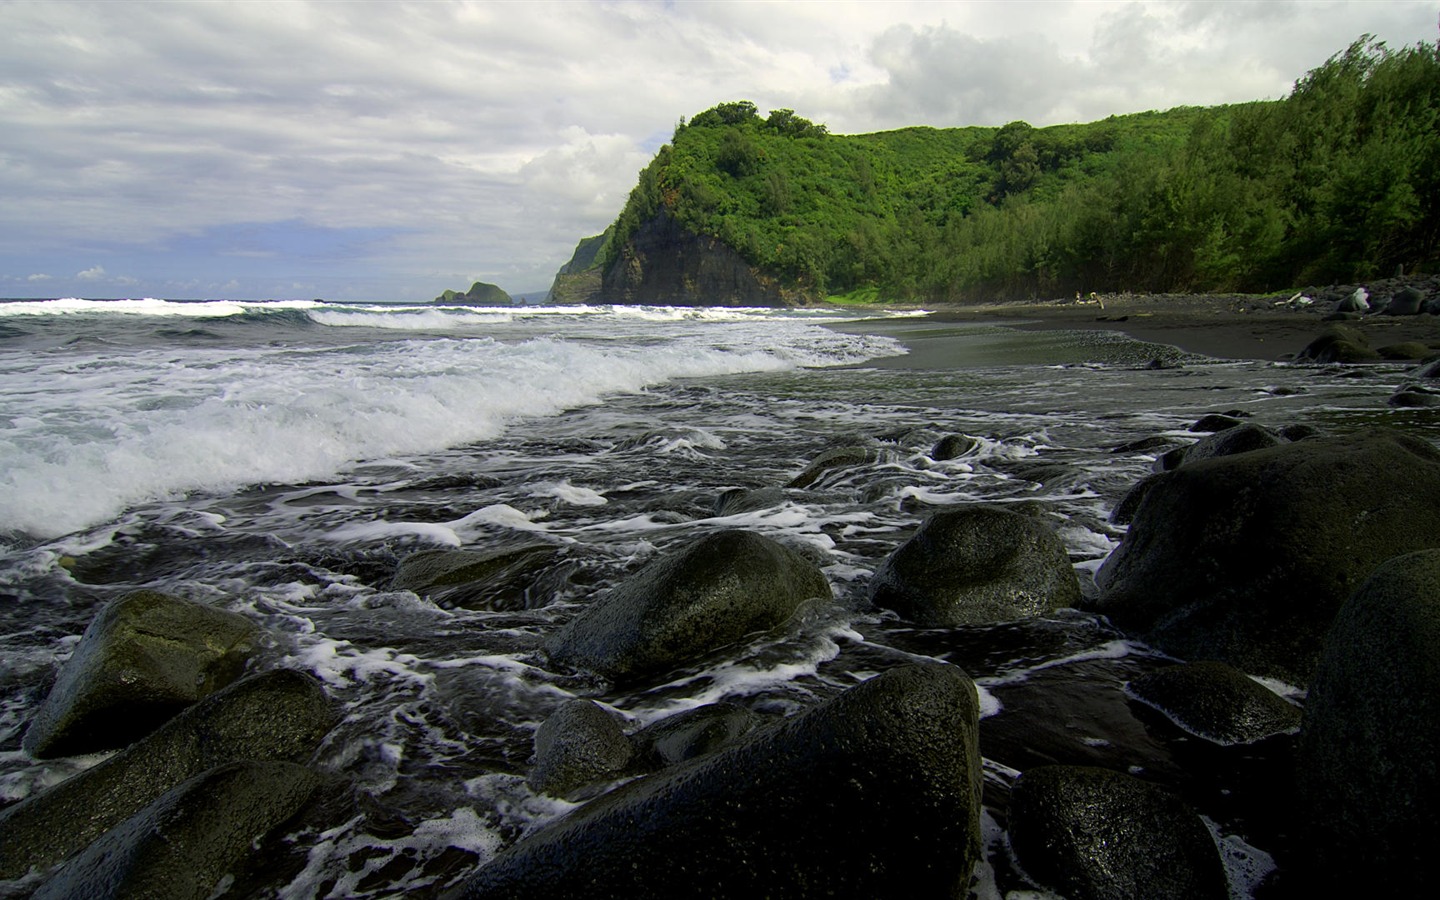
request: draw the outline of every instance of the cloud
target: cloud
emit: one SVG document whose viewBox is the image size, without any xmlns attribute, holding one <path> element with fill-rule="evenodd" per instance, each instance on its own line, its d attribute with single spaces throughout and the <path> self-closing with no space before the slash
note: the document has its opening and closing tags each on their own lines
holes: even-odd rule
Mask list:
<svg viewBox="0 0 1440 900">
<path fill-rule="evenodd" d="M 76 273 L 75 278 L 82 281 L 97 281 L 105 277 L 105 269 L 98 265 Z"/>
<path fill-rule="evenodd" d="M 1434 0 L 1365 4 L 1321 2 L 891 2 L 883 3 L 577 2 L 124 4 L 60 1 L 6 6 L 0 63 L 0 271 L 80 271 L 101 260 L 158 294 L 173 284 L 226 285 L 267 297 L 292 288 L 415 300 L 479 277 L 516 292 L 544 287 L 579 237 L 599 232 L 614 218 L 641 169 L 680 119 L 726 100 L 751 99 L 764 110 L 785 106 L 842 134 L 911 125 L 999 124 L 1019 117 L 1040 125 L 1183 104 L 1209 104 L 1283 95 L 1293 81 L 1368 30 L 1397 45 L 1436 37 Z"/>
<path fill-rule="evenodd" d="M 42 282 L 51 280 L 53 276 L 42 273 L 36 273 L 27 276 L 26 280 L 30 282 Z"/>
</svg>

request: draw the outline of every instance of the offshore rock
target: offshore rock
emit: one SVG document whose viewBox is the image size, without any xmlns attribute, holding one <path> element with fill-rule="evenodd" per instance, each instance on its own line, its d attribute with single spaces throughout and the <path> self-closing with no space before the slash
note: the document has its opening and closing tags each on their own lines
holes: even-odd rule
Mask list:
<svg viewBox="0 0 1440 900">
<path fill-rule="evenodd" d="M 182 782 L 216 766 L 241 760 L 307 761 L 337 720 L 337 714 L 316 680 L 296 670 L 280 669 L 245 678 L 202 700 L 127 749 L 51 788 L 0 812 L 0 879 L 14 879 L 33 868 L 45 870 L 69 857 Z"/>
<path fill-rule="evenodd" d="M 546 652 L 555 664 L 592 671 L 614 682 L 633 682 L 660 675 L 701 659 L 752 634 L 773 630 L 788 621 L 806 601 L 832 598 L 829 584 L 816 566 L 796 552 L 772 540 L 750 532 L 736 530 L 715 533 L 660 558 L 592 604 L 546 643 Z"/>
<path fill-rule="evenodd" d="M 187 780 L 96 840 L 34 894 L 35 900 L 70 898 L 208 898 L 228 871 L 252 850 L 252 844 L 294 816 L 320 785 L 320 778 L 305 767 L 284 762 L 249 762 L 226 764 Z"/>
<path fill-rule="evenodd" d="M 1184 729 L 1207 740 L 1224 745 L 1247 744 L 1278 734 L 1295 732 L 1300 728 L 1301 710 L 1231 666 L 1216 661 L 1202 661 L 1167 667 L 1132 680 L 1127 686 L 1130 695 L 1162 712 Z"/>
<path fill-rule="evenodd" d="M 1185 659 L 1219 659 L 1248 672 L 1303 685 L 1307 682 L 1334 614 L 1374 567 L 1396 555 L 1440 545 L 1440 534 L 1433 528 L 1434 510 L 1440 507 L 1440 452 L 1426 442 L 1385 428 L 1359 434 L 1317 438 L 1186 465 L 1155 478 L 1135 511 L 1129 531 L 1096 574 L 1101 593 L 1093 607 L 1120 628 L 1170 654 Z"/>
<path fill-rule="evenodd" d="M 1196 813 L 1169 791 L 1131 776 L 1099 768 L 1055 765 L 1034 767 L 1024 772 L 1013 786 L 1010 809 L 1010 841 L 1019 863 L 1029 875 L 1072 900 L 1127 900 L 1131 898 L 1190 900 L 1229 897 L 1223 866 L 1211 835 Z"/>
<path fill-rule="evenodd" d="M 870 600 L 876 606 L 898 612 L 904 620 L 925 627 L 986 624 L 1037 616 L 1080 601 L 1079 582 L 1062 543 L 1043 521 L 998 507 L 975 506 L 935 513 L 877 569 L 870 583 Z"/>
<path fill-rule="evenodd" d="M 536 792 L 571 800 L 576 799 L 598 782 L 618 777 L 632 760 L 633 748 L 617 720 L 593 701 L 577 699 L 563 704 L 542 723 L 535 736 L 535 763 L 527 781 Z"/>
<path fill-rule="evenodd" d="M 1325 882 L 1341 892 L 1386 896 L 1418 896 L 1428 892 L 1440 876 L 1440 861 L 1434 850 L 1440 840 L 1440 669 L 1440 551 L 1428 550 L 1398 557 L 1379 567 L 1342 608 L 1327 639 L 1306 702 L 1297 762 L 1302 809 L 1311 829 L 1308 850 Z"/>
<path fill-rule="evenodd" d="M 242 615 L 152 591 L 137 591 L 108 604 L 93 619 L 30 724 L 23 742 L 24 750 L 38 758 L 51 758 L 123 747 L 146 734 L 183 709 L 238 678 L 252 654 L 260 628 Z"/>
<path fill-rule="evenodd" d="M 732 248 L 716 238 L 698 235 L 683 227 L 663 208 L 649 221 L 643 224 L 620 250 L 619 257 L 602 276 L 602 299 L 609 303 L 648 305 L 770 307 L 790 305 L 777 283 L 763 277 Z"/>
<path fill-rule="evenodd" d="M 953 897 L 962 895 L 980 850 L 979 814 L 982 773 L 978 749 L 978 698 L 972 681 L 956 666 L 931 664 L 898 668 L 860 684 L 831 701 L 754 734 L 742 744 L 621 786 L 505 851 L 451 897 L 472 900 L 483 898 L 655 898 L 683 896 L 805 898 L 828 896 L 875 897 Z"/>
</svg>

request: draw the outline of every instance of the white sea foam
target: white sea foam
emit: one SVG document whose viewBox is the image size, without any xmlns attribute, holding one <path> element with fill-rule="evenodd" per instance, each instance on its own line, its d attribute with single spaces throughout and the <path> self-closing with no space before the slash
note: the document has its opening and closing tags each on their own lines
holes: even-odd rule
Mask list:
<svg viewBox="0 0 1440 900">
<path fill-rule="evenodd" d="M 586 311 L 594 325 L 565 332 L 566 338 L 534 337 L 534 327 L 488 337 L 457 329 L 457 336 L 355 343 L 269 343 L 262 334 L 253 345 L 196 347 L 157 343 L 123 354 L 81 346 L 0 355 L 0 524 L 38 537 L 53 537 L 105 522 L 136 504 L 202 491 L 230 491 L 247 484 L 301 482 L 337 474 L 360 460 L 427 452 L 497 437 L 519 418 L 550 415 L 680 378 L 853 363 L 897 351 L 888 339 L 842 334 L 791 318 L 735 318 L 731 311 L 668 325 L 645 318 L 646 312 Z M 225 304 L 154 301 L 46 301 L 56 309 L 162 309 L 167 316 L 220 312 Z M 341 311 L 333 315 L 400 316 L 410 314 Z M 318 304 L 285 304 L 327 317 Z M 450 315 L 433 309 L 418 315 Z"/>
</svg>

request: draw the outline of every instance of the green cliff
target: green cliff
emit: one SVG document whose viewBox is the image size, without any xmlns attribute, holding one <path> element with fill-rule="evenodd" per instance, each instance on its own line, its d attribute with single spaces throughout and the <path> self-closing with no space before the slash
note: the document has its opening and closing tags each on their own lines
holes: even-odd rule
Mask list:
<svg viewBox="0 0 1440 900">
<path fill-rule="evenodd" d="M 557 281 L 583 279 L 587 302 L 766 305 L 814 302 L 833 295 L 858 293 L 925 302 L 1067 296 L 1079 291 L 1271 291 L 1297 284 L 1351 281 L 1437 266 L 1440 229 L 1440 57 L 1434 44 L 1393 51 L 1365 37 L 1301 79 L 1285 100 L 1118 116 L 1094 123 L 1035 128 L 1018 121 L 1001 127 L 913 128 L 868 135 L 835 135 L 785 109 L 762 116 L 750 102 L 724 103 L 681 123 L 645 170 L 607 235 L 587 239 Z"/>
</svg>

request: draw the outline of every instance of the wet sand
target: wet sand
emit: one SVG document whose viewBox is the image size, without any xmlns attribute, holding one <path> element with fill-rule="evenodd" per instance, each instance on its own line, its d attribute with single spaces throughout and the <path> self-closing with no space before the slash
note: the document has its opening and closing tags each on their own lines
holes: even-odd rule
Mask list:
<svg viewBox="0 0 1440 900">
<path fill-rule="evenodd" d="M 1291 359 L 1332 324 L 1342 324 L 1363 333 L 1373 349 L 1411 341 L 1440 347 L 1440 317 L 1425 315 L 1399 317 L 1376 315 L 1345 322 L 1322 321 L 1332 308 L 1328 303 L 1319 308 L 1293 309 L 1266 299 L 1213 295 L 1125 295 L 1105 298 L 1104 304 L 1038 302 L 940 308 L 923 319 L 864 323 L 862 331 L 890 335 L 908 346 L 911 355 L 895 359 L 895 366 L 922 369 L 961 364 L 955 341 L 975 326 L 996 326 L 1027 331 L 1118 331 L 1133 338 L 1215 358 L 1278 361 Z"/>
</svg>

